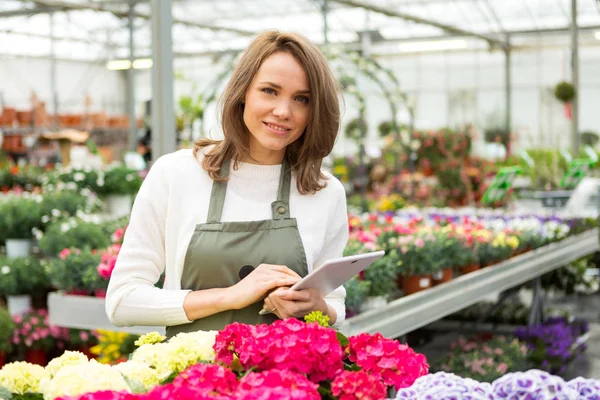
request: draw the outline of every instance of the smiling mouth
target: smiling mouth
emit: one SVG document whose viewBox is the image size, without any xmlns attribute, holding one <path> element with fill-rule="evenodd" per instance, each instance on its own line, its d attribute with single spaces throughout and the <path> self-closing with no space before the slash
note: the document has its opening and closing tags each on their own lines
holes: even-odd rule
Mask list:
<svg viewBox="0 0 600 400">
<path fill-rule="evenodd" d="M 291 129 L 275 125 L 265 122 L 263 122 L 266 126 L 273 130 L 283 133 L 289 132 Z"/>
</svg>

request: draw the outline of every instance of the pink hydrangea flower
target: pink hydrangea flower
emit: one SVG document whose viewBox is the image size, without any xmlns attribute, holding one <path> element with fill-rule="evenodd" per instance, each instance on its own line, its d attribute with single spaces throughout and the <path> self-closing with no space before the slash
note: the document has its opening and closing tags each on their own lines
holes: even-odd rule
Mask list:
<svg viewBox="0 0 600 400">
<path fill-rule="evenodd" d="M 234 373 L 230 370 L 222 366 L 213 364 L 197 364 L 188 368 L 175 378 L 172 385 L 179 386 L 185 386 L 203 394 L 213 394 L 226 396 L 230 396 L 238 386 L 238 382 Z"/>
<path fill-rule="evenodd" d="M 56 400 L 137 400 L 139 397 L 133 394 L 123 392 L 109 391 L 96 391 L 98 392 L 88 393 L 76 396 L 66 396 L 57 398 Z"/>
<path fill-rule="evenodd" d="M 286 370 L 273 369 L 268 371 L 250 373 L 241 379 L 239 387 L 235 394 L 235 399 L 293 399 L 320 400 L 321 397 L 318 391 L 318 385 L 308 380 L 306 376 L 298 373 Z"/>
<path fill-rule="evenodd" d="M 212 395 L 200 392 L 189 386 L 183 385 L 176 385 L 172 383 L 162 386 L 158 386 L 153 390 L 145 394 L 139 395 L 138 394 L 135 400 L 170 400 L 174 399 L 181 400 L 223 400 L 230 399 L 230 396 Z M 133 400 L 135 399 L 124 399 L 127 400 Z"/>
<path fill-rule="evenodd" d="M 317 324 L 307 324 L 296 319 L 287 320 L 279 320 L 270 325 L 262 325 L 250 326 L 239 324 L 233 324 L 228 326 L 217 335 L 215 347 L 217 361 L 230 365 L 235 354 L 244 368 L 249 369 L 253 367 L 261 371 L 273 369 L 284 369 L 308 375 L 314 383 L 333 378 L 343 368 L 342 357 L 342 350 L 334 330 L 322 327 Z"/>
<path fill-rule="evenodd" d="M 411 348 L 394 340 L 385 338 L 379 333 L 373 335 L 366 333 L 355 336 L 349 337 L 349 344 L 346 349 L 350 361 L 355 363 L 365 372 L 379 376 L 386 385 L 394 386 L 396 390 L 407 387 L 412 385 L 416 379 L 428 373 L 429 366 L 424 355 L 415 353 Z"/>
<path fill-rule="evenodd" d="M 342 400 L 382 400 L 386 398 L 386 387 L 378 376 L 370 375 L 363 371 L 343 371 L 332 381 L 331 386 L 332 394 Z"/>
</svg>

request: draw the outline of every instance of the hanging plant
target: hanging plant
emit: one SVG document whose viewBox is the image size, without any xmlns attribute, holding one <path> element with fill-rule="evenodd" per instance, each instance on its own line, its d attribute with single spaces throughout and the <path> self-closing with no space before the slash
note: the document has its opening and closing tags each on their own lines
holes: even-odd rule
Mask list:
<svg viewBox="0 0 600 400">
<path fill-rule="evenodd" d="M 574 86 L 570 82 L 562 81 L 555 86 L 554 93 L 556 98 L 560 101 L 564 103 L 570 103 L 575 97 L 576 92 Z"/>
<path fill-rule="evenodd" d="M 346 137 L 358 142 L 366 136 L 367 130 L 367 125 L 365 120 L 361 118 L 355 118 L 348 123 L 345 128 L 345 133 Z"/>
<path fill-rule="evenodd" d="M 378 126 L 378 131 L 380 135 L 380 137 L 384 138 L 391 134 L 393 131 L 393 125 L 392 121 L 382 121 Z"/>
</svg>

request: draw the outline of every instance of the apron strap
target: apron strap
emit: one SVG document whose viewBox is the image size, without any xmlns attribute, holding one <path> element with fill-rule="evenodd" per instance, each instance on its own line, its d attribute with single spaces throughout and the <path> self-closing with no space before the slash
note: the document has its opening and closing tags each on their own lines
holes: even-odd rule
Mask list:
<svg viewBox="0 0 600 400">
<path fill-rule="evenodd" d="M 280 178 L 277 200 L 272 203 L 272 217 L 276 220 L 290 218 L 289 204 L 291 181 L 291 168 L 287 159 L 287 157 L 284 157 Z"/>
<path fill-rule="evenodd" d="M 276 220 L 290 218 L 289 207 L 289 202 L 291 182 L 291 168 L 286 158 L 284 158 L 281 171 L 278 192 L 278 196 L 276 201 L 272 203 L 272 217 Z M 207 218 L 207 223 L 217 223 L 221 222 L 222 212 L 227 189 L 227 181 L 221 182 L 213 181 L 211 193 L 210 202 Z M 220 173 L 220 177 L 225 179 L 229 177 L 231 160 L 226 160 L 221 167 Z"/>
<path fill-rule="evenodd" d="M 221 219 L 224 202 L 227 189 L 227 181 L 221 182 L 217 181 L 213 181 L 211 193 L 210 202 L 207 218 L 207 223 L 219 223 Z M 225 160 L 221 166 L 220 175 L 221 178 L 228 178 L 231 160 Z"/>
</svg>

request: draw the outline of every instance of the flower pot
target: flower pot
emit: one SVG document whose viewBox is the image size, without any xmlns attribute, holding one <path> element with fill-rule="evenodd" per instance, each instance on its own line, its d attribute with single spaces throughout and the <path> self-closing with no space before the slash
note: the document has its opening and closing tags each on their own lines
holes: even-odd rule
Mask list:
<svg viewBox="0 0 600 400">
<path fill-rule="evenodd" d="M 453 278 L 453 272 L 452 268 L 448 267 L 450 268 L 445 268 L 433 274 L 432 275 L 432 281 L 433 285 L 438 285 L 447 282 L 451 281 Z"/>
<path fill-rule="evenodd" d="M 105 196 L 104 200 L 106 208 L 106 212 L 113 218 L 117 218 L 129 215 L 131 211 L 132 205 L 132 197 L 129 195 L 122 195 L 113 194 Z"/>
<path fill-rule="evenodd" d="M 478 270 L 479 269 L 479 265 L 477 264 L 473 264 L 473 265 L 462 267 L 460 269 L 461 274 L 467 274 Z"/>
<path fill-rule="evenodd" d="M 403 287 L 404 295 L 408 295 L 430 288 L 432 284 L 431 279 L 431 275 L 417 275 L 413 276 L 404 276 L 403 281 Z"/>
<path fill-rule="evenodd" d="M 6 239 L 6 248 L 7 256 L 10 258 L 28 257 L 30 255 L 32 244 L 32 239 Z"/>
<path fill-rule="evenodd" d="M 28 349 L 25 353 L 25 361 L 34 364 L 45 366 L 47 365 L 47 354 L 44 350 L 38 349 Z"/>
<path fill-rule="evenodd" d="M 15 316 L 22 315 L 28 312 L 31 308 L 32 301 L 30 295 L 7 295 L 8 310 L 10 315 L 14 317 Z"/>
<path fill-rule="evenodd" d="M 1 352 L 0 353 L 0 370 L 6 363 L 6 354 Z"/>
<path fill-rule="evenodd" d="M 383 307 L 387 304 L 387 300 L 385 296 L 370 296 L 365 299 L 363 303 L 361 304 L 360 309 L 361 312 L 365 312 L 370 310 L 379 309 Z"/>
</svg>

